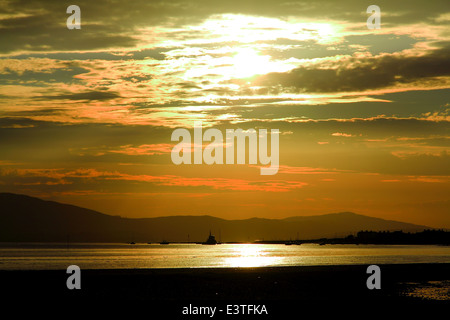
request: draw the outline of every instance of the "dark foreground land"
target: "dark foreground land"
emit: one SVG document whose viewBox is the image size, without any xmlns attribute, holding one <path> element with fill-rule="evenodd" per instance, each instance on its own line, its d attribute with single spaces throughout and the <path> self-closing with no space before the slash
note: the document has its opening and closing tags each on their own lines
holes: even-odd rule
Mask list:
<svg viewBox="0 0 450 320">
<path fill-rule="evenodd" d="M 134 312 L 146 312 L 143 319 L 200 319 L 213 318 L 208 315 L 186 316 L 182 314 L 183 307 L 196 306 L 218 307 L 214 318 L 233 319 L 306 319 L 305 312 L 312 312 L 320 319 L 322 315 L 348 316 L 359 313 L 362 319 L 367 315 L 396 313 L 403 315 L 417 311 L 436 312 L 440 309 L 449 309 L 450 264 L 399 264 L 395 265 L 381 265 L 381 290 L 369 290 L 366 285 L 367 278 L 366 265 L 253 268 L 177 269 L 134 269 L 104 270 L 81 270 L 81 290 L 68 290 L 66 286 L 68 275 L 65 270 L 55 271 L 0 271 L 3 310 L 19 304 L 21 312 L 50 314 L 55 310 L 67 309 L 68 314 L 81 313 L 108 315 L 124 312 L 131 317 Z M 265 305 L 269 315 L 242 314 L 236 315 L 227 314 L 227 305 Z"/>
</svg>

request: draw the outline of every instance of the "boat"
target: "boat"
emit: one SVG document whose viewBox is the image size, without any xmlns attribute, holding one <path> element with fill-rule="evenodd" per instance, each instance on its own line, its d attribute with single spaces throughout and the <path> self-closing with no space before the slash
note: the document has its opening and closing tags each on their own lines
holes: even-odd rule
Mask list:
<svg viewBox="0 0 450 320">
<path fill-rule="evenodd" d="M 164 240 L 163 241 L 159 243 L 162 245 L 167 245 L 170 243 L 168 241 Z"/>
<path fill-rule="evenodd" d="M 128 244 L 134 245 L 136 243 L 133 241 Z"/>
<path fill-rule="evenodd" d="M 217 243 L 217 242 L 214 235 L 211 234 L 211 230 L 208 238 L 206 241 L 207 242 L 201 243 L 204 245 L 216 245 Z"/>
</svg>

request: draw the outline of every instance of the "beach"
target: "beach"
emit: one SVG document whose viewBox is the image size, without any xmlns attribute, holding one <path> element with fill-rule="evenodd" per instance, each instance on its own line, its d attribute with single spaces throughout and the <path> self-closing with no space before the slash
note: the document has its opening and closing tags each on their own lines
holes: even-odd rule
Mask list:
<svg viewBox="0 0 450 320">
<path fill-rule="evenodd" d="M 183 307 L 196 305 L 215 306 L 226 312 L 226 304 L 250 305 L 266 305 L 269 315 L 250 315 L 261 317 L 288 315 L 305 310 L 322 306 L 338 306 L 348 308 L 355 305 L 375 308 L 379 311 L 389 307 L 414 309 L 418 308 L 422 309 L 448 306 L 450 301 L 448 289 L 450 264 L 391 264 L 381 266 L 381 289 L 369 290 L 365 284 L 370 275 L 366 273 L 368 265 L 322 266 L 242 268 L 136 269 L 81 270 L 81 290 L 69 290 L 66 286 L 66 280 L 70 275 L 64 270 L 16 271 L 0 271 L 2 290 L 7 293 L 7 300 L 32 303 L 73 304 L 80 308 L 105 304 L 124 307 L 131 306 L 143 307 L 166 312 L 168 316 L 183 317 L 182 313 Z M 434 295 L 427 296 L 427 287 Z M 215 318 L 221 315 L 216 313 Z"/>
</svg>

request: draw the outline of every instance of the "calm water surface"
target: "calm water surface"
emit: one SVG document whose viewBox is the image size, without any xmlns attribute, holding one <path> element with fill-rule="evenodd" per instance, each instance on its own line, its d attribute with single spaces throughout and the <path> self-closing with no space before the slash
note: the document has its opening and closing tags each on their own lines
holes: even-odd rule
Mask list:
<svg viewBox="0 0 450 320">
<path fill-rule="evenodd" d="M 450 247 L 446 246 L 410 245 L 329 245 L 321 246 L 314 244 L 293 245 L 289 246 L 274 244 L 226 244 L 210 246 L 191 244 L 172 244 L 168 245 L 152 244 L 72 244 L 68 244 L 10 243 L 0 243 L 0 270 L 20 270 L 65 269 L 70 265 L 74 264 L 83 269 L 162 268 L 197 268 L 220 267 L 251 267 L 274 266 L 328 265 L 371 264 L 438 263 L 450 263 Z"/>
</svg>

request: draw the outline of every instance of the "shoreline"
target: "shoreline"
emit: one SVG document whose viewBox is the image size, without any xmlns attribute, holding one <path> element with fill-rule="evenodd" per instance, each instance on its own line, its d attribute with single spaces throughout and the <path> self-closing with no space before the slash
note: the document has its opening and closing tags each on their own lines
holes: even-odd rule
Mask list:
<svg viewBox="0 0 450 320">
<path fill-rule="evenodd" d="M 447 312 L 450 305 L 450 263 L 434 263 L 430 264 L 381 264 L 381 290 L 369 290 L 365 284 L 370 275 L 366 273 L 368 265 L 302 266 L 294 267 L 224 268 L 159 269 L 91 269 L 81 270 L 81 290 L 68 290 L 65 283 L 70 275 L 64 270 L 0 270 L 0 280 L 5 307 L 19 303 L 21 312 L 34 314 L 44 306 L 46 315 L 61 317 L 60 306 L 65 307 L 71 315 L 85 316 L 92 315 L 118 317 L 141 316 L 148 313 L 150 318 L 158 315 L 157 319 L 208 319 L 209 315 L 183 315 L 182 311 L 189 307 L 213 307 L 224 312 L 217 312 L 213 319 L 280 319 L 303 318 L 307 315 L 334 316 L 338 315 L 349 316 L 376 315 L 381 317 L 394 314 L 403 317 L 407 314 L 415 315 L 419 312 Z M 407 295 L 415 290 L 421 290 L 431 283 L 433 292 L 443 284 L 448 300 L 425 299 L 419 296 Z M 264 306 L 269 314 L 242 314 L 238 315 L 224 314 L 227 307 L 238 305 Z"/>
<path fill-rule="evenodd" d="M 381 290 L 369 290 L 366 285 L 368 265 L 285 266 L 275 267 L 240 268 L 182 268 L 160 269 L 81 269 L 82 290 L 67 290 L 66 281 L 70 275 L 64 270 L 0 270 L 0 279 L 3 290 L 7 290 L 10 297 L 21 297 L 30 296 L 54 299 L 67 298 L 85 300 L 94 299 L 112 299 L 149 301 L 184 300 L 221 300 L 234 299 L 244 301 L 248 299 L 274 301 L 298 300 L 307 301 L 339 299 L 342 294 L 359 300 L 367 298 L 394 300 L 418 300 L 402 296 L 402 292 L 411 287 L 413 283 L 424 283 L 432 281 L 450 281 L 450 263 L 439 263 L 419 264 L 380 264 L 381 274 Z"/>
</svg>

